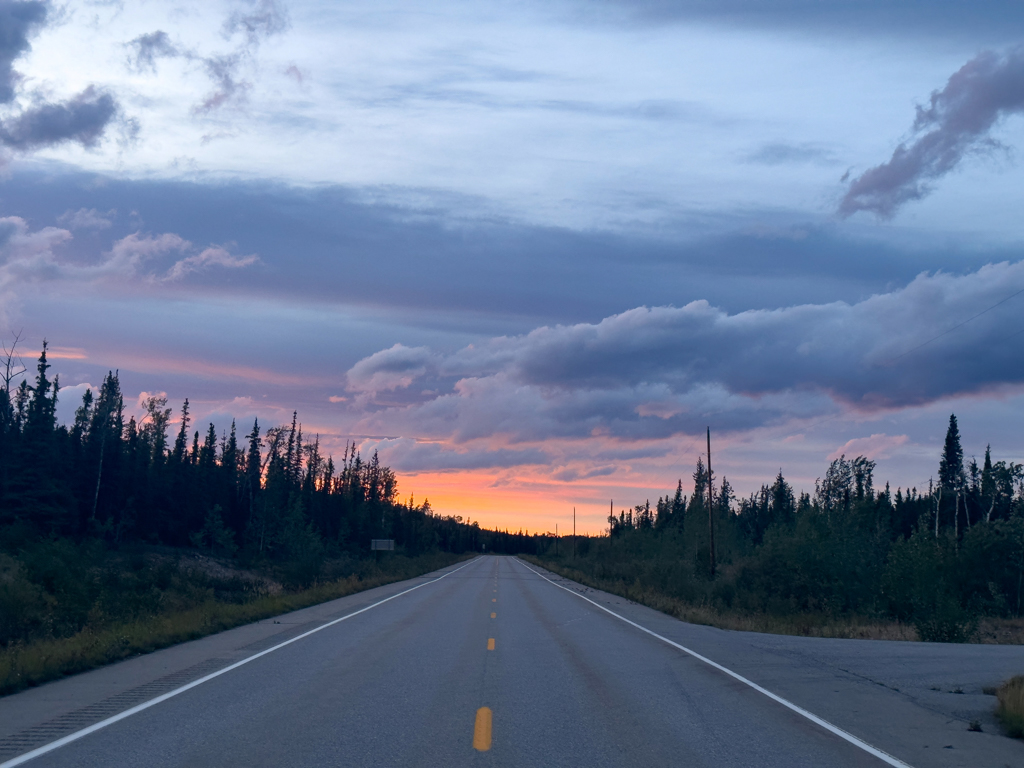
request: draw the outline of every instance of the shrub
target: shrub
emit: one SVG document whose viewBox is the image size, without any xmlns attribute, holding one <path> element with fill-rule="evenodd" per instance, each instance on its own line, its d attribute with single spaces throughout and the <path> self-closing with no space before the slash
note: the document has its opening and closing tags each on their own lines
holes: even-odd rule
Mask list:
<svg viewBox="0 0 1024 768">
<path fill-rule="evenodd" d="M 1016 738 L 1024 738 L 1024 675 L 1013 677 L 1001 686 L 997 692 L 998 702 L 997 715 L 1009 735 Z"/>
</svg>

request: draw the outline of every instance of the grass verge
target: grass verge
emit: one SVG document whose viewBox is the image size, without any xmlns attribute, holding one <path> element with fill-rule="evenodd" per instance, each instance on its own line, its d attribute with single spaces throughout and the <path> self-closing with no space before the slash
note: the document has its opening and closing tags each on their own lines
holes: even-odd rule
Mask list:
<svg viewBox="0 0 1024 768">
<path fill-rule="evenodd" d="M 838 620 L 823 614 L 799 614 L 784 616 L 766 614 L 726 613 L 708 606 L 691 604 L 648 588 L 638 582 L 629 583 L 625 581 L 599 578 L 582 571 L 532 556 L 518 555 L 523 559 L 581 584 L 629 599 L 687 622 L 725 629 L 800 636 L 867 639 L 918 640 L 915 628 L 911 625 L 894 622 L 883 622 L 873 619 L 854 617 L 844 620 Z"/>
<path fill-rule="evenodd" d="M 353 575 L 291 593 L 261 596 L 241 604 L 218 601 L 212 598 L 189 609 L 169 611 L 95 629 L 88 627 L 69 637 L 34 640 L 26 643 L 15 643 L 0 649 L 0 696 L 62 677 L 86 671 L 123 659 L 275 616 L 437 570 L 469 557 L 437 553 L 408 559 L 394 570 L 381 570 L 364 577 Z"/>
<path fill-rule="evenodd" d="M 1024 738 L 1024 674 L 1012 678 L 1001 686 L 996 693 L 998 700 L 997 715 L 1008 735 L 1015 738 Z"/>
<path fill-rule="evenodd" d="M 629 599 L 687 622 L 727 629 L 799 636 L 857 639 L 872 639 L 916 641 L 920 638 L 914 625 L 895 621 L 881 621 L 876 618 L 855 616 L 839 618 L 823 613 L 806 613 L 783 615 L 764 613 L 726 612 L 707 605 L 693 604 L 651 589 L 637 580 L 633 582 L 597 577 L 589 573 L 546 559 L 528 555 L 518 555 L 523 559 L 584 585 Z M 985 644 L 1024 644 L 1024 619 L 982 617 L 970 642 Z"/>
</svg>

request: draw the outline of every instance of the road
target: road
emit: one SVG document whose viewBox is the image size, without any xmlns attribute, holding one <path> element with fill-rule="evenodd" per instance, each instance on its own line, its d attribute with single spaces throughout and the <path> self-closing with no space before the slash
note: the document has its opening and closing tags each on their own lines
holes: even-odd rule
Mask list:
<svg viewBox="0 0 1024 768">
<path fill-rule="evenodd" d="M 0 766 L 246 766 L 780 766 L 1024 766 L 1024 744 L 997 735 L 989 714 L 995 700 L 979 689 L 1024 670 L 1024 652 L 1020 648 L 797 638 L 725 631 L 683 623 L 618 597 L 580 587 L 515 558 L 487 556 L 417 579 L 325 604 L 281 619 L 227 632 L 0 700 Z M 982 733 L 967 731 L 967 720 L 984 717 Z M 40 745 L 44 751 L 27 761 L 25 753 Z M 70 740 L 55 748 L 44 746 L 64 737 Z M 79 738 L 82 728 L 103 726 Z"/>
</svg>

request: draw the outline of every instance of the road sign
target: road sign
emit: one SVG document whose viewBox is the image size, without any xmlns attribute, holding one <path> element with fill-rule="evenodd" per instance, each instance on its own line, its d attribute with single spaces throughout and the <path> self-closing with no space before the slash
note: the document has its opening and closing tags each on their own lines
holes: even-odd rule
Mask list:
<svg viewBox="0 0 1024 768">
<path fill-rule="evenodd" d="M 395 548 L 395 541 L 392 539 L 371 539 L 371 551 L 393 551 Z"/>
</svg>

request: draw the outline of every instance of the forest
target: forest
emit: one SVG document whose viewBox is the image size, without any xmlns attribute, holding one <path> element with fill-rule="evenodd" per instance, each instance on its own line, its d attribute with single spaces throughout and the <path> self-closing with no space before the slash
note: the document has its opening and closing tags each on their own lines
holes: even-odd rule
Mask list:
<svg viewBox="0 0 1024 768">
<path fill-rule="evenodd" d="M 567 575 L 694 620 L 727 626 L 799 633 L 931 640 L 1024 642 L 1024 469 L 1019 463 L 992 460 L 991 448 L 986 449 L 982 465 L 964 458 L 956 416 L 951 414 L 935 480 L 927 489 L 875 487 L 875 462 L 863 456 L 834 459 L 812 492 L 796 493 L 781 472 L 749 497 L 736 499 L 726 477 L 718 484 L 701 457 L 695 464 L 692 495 L 685 496 L 681 479 L 674 493 L 609 516 L 608 536 L 537 547 L 539 561 Z M 979 637 L 979 625 L 986 624 L 986 637 Z"/>
<path fill-rule="evenodd" d="M 429 502 L 399 501 L 397 475 L 374 454 L 365 460 L 351 444 L 337 461 L 322 451 L 318 437 L 304 434 L 296 414 L 289 424 L 264 428 L 257 420 L 240 436 L 235 424 L 224 434 L 194 424 L 186 399 L 172 431 L 172 410 L 163 396 L 148 397 L 140 419 L 127 415 L 117 372 L 109 372 L 95 393 L 87 389 L 70 425 L 56 423 L 60 378 L 51 376 L 45 342 L 32 377 L 13 353 L 0 360 L 0 664 L 0 692 L 124 656 L 322 599 L 437 569 L 470 552 L 517 552 L 528 539 L 521 534 L 484 530 L 457 517 L 434 514 Z M 395 552 L 370 553 L 370 541 L 394 538 Z M 117 645 L 119 637 L 138 637 L 123 647 Z"/>
</svg>

